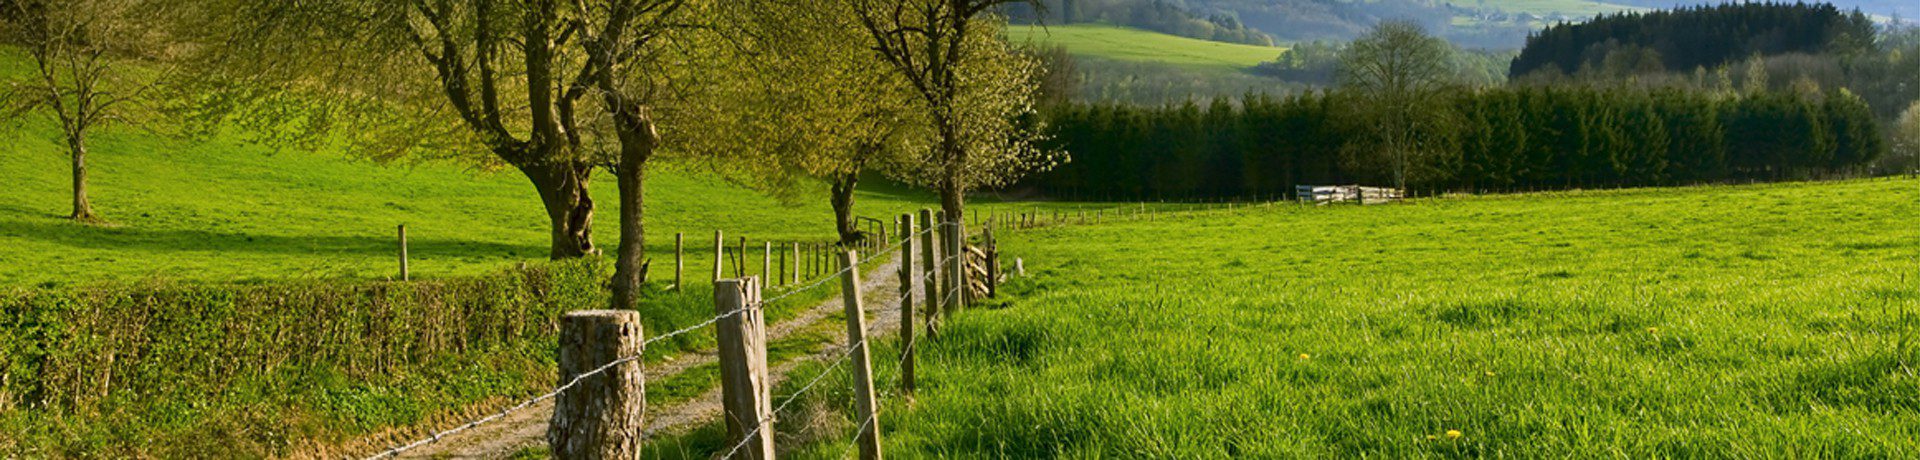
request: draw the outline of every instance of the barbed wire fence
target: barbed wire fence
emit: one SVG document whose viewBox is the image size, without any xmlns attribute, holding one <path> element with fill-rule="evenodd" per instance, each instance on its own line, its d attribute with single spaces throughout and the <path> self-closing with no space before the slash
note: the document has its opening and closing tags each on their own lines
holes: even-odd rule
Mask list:
<svg viewBox="0 0 1920 460">
<path fill-rule="evenodd" d="M 502 410 L 445 430 L 437 431 L 417 440 L 396 446 L 365 458 L 371 460 L 394 458 L 412 450 L 436 443 L 453 436 L 494 422 L 546 400 L 554 399 L 589 378 L 603 374 L 621 365 L 642 360 L 646 352 L 653 344 L 707 328 L 727 318 L 815 289 L 850 273 L 887 259 L 885 255 L 903 247 L 913 245 L 915 240 L 940 229 L 961 227 L 959 222 L 941 222 L 902 238 L 898 243 L 874 247 L 874 253 L 882 256 L 865 259 L 814 279 L 793 286 L 778 295 L 713 316 L 692 325 L 646 339 L 635 353 L 621 357 L 577 375 L 550 391 L 510 406 Z M 866 344 L 885 322 L 877 322 L 868 328 L 858 341 L 850 342 L 828 368 L 786 398 L 771 414 L 777 414 L 853 357 L 855 351 Z M 730 457 L 749 442 L 761 427 L 767 426 L 771 420 L 763 420 L 722 458 Z M 958 299 L 963 286 L 955 286 L 938 305 L 939 309 L 947 308 Z M 943 270 L 938 273 L 928 273 L 917 280 L 922 283 L 937 282 L 935 278 L 949 274 Z M 938 267 L 947 267 L 963 254 L 949 254 L 938 262 Z M 877 417 L 877 410 L 862 425 L 861 430 Z M 911 317 L 901 317 L 900 321 L 912 321 Z M 928 321 L 935 321 L 930 315 Z"/>
</svg>

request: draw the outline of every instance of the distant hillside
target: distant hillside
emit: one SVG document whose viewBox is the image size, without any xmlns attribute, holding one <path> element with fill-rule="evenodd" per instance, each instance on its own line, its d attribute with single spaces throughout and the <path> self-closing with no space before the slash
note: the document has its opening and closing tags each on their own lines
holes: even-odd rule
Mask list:
<svg viewBox="0 0 1920 460">
<path fill-rule="evenodd" d="M 1910 0 L 1829 0 L 1821 3 L 1829 3 L 1844 11 L 1857 9 L 1868 14 L 1887 17 L 1900 16 L 1909 21 L 1920 17 L 1920 1 Z M 1691 0 L 1608 0 L 1620 4 L 1663 9 L 1688 6 L 1708 5 L 1719 3 L 1739 3 L 1730 1 Z"/>
<path fill-rule="evenodd" d="M 1013 24 L 1039 25 L 1106 24 L 1139 29 L 1203 40 L 1264 46 L 1274 44 L 1271 36 L 1247 27 L 1231 14 L 1215 14 L 1203 17 L 1180 4 L 1162 0 L 1038 0 L 1036 5 L 1020 2 L 1009 5 L 1002 10 Z"/>
<path fill-rule="evenodd" d="M 1044 0 L 1048 13 L 1046 24 L 1108 23 L 1215 41 L 1250 42 L 1239 38 L 1253 33 L 1282 43 L 1319 40 L 1342 41 L 1358 36 L 1382 20 L 1411 19 L 1458 45 L 1470 48 L 1518 49 L 1529 35 L 1558 23 L 1583 22 L 1601 14 L 1729 3 L 1721 0 Z M 1903 17 L 1909 20 L 1920 18 L 1920 0 L 1832 0 L 1832 4 L 1842 11 L 1857 9 L 1880 18 Z M 1031 23 L 1032 11 L 1022 10 L 1017 23 Z"/>
<path fill-rule="evenodd" d="M 1008 40 L 1014 43 L 1029 43 L 1060 46 L 1076 57 L 1122 61 L 1166 64 L 1189 69 L 1216 72 L 1244 72 L 1262 62 L 1274 59 L 1287 49 L 1282 47 L 1235 44 L 1195 39 L 1130 28 L 1100 25 L 1063 25 L 1059 26 L 1016 26 L 1008 28 Z"/>
<path fill-rule="evenodd" d="M 1566 74 L 1621 65 L 1659 66 L 1651 70 L 1684 70 L 1714 67 L 1756 55 L 1769 56 L 1791 53 L 1817 54 L 1840 49 L 1857 49 L 1869 43 L 1875 32 L 1872 22 L 1862 15 L 1845 12 L 1832 5 L 1749 3 L 1684 8 L 1675 10 L 1605 16 L 1586 23 L 1554 25 L 1530 39 L 1508 73 L 1513 78 L 1539 72 Z"/>
<path fill-rule="evenodd" d="M 1159 105 L 1196 99 L 1235 98 L 1251 93 L 1283 94 L 1301 88 L 1276 79 L 1256 75 L 1251 69 L 1260 63 L 1278 58 L 1287 48 L 1223 43 L 1182 37 L 1136 29 L 1099 25 L 1058 25 L 1049 27 L 1011 26 L 1007 33 L 1011 42 L 1032 47 L 1050 58 L 1051 67 L 1070 76 L 1061 80 L 1060 93 L 1078 101 L 1100 101 L 1150 105 Z"/>
</svg>

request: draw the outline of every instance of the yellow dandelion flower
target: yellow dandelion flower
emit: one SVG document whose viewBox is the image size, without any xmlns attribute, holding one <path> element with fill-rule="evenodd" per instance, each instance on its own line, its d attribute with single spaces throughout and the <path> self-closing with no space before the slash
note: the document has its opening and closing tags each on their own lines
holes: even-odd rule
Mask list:
<svg viewBox="0 0 1920 460">
<path fill-rule="evenodd" d="M 1299 359 L 1303 360 L 1307 360 L 1311 358 L 1310 354 L 1303 353 L 1299 355 Z"/>
<path fill-rule="evenodd" d="M 1457 439 L 1462 437 L 1463 433 L 1458 430 L 1449 430 L 1445 433 L 1448 438 L 1453 439 Z"/>
<path fill-rule="evenodd" d="M 1658 328 L 1656 327 L 1647 327 L 1647 332 L 1651 334 L 1657 334 L 1658 332 Z"/>
</svg>

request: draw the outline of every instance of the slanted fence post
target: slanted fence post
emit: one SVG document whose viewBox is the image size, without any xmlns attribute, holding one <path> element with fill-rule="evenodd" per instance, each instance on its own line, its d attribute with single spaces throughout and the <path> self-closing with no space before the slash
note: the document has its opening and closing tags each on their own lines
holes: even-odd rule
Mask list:
<svg viewBox="0 0 1920 460">
<path fill-rule="evenodd" d="M 745 270 L 747 262 L 747 238 L 743 236 L 739 238 L 738 249 L 736 255 L 736 262 L 734 270 L 736 278 L 743 278 L 747 276 Z"/>
<path fill-rule="evenodd" d="M 915 387 L 914 330 L 913 281 L 914 269 L 913 265 L 914 245 L 911 236 L 914 224 L 913 215 L 910 213 L 901 215 L 899 219 L 898 234 L 906 236 L 901 244 L 899 280 L 900 310 L 900 339 L 902 392 L 910 397 Z"/>
<path fill-rule="evenodd" d="M 850 353 L 853 383 L 853 397 L 855 402 L 858 425 L 862 427 L 856 438 L 862 460 L 878 460 L 882 458 L 880 446 L 879 425 L 872 375 L 869 344 L 865 336 L 866 327 L 859 280 L 857 251 L 848 250 L 840 254 L 842 286 Z"/>
<path fill-rule="evenodd" d="M 675 236 L 675 277 L 674 290 L 678 291 L 682 289 L 684 285 L 684 232 L 677 232 Z"/>
<path fill-rule="evenodd" d="M 970 302 L 970 290 L 966 278 L 966 265 L 968 257 L 968 252 L 965 246 L 965 231 L 962 219 L 953 219 L 953 225 L 948 227 L 948 250 L 951 255 L 952 263 L 950 270 L 950 281 L 951 291 L 947 294 L 953 297 L 955 302 L 952 307 L 944 310 L 942 315 L 950 318 Z"/>
<path fill-rule="evenodd" d="M 644 427 L 644 377 L 637 356 L 641 353 L 643 338 L 639 312 L 627 310 L 594 310 L 567 313 L 561 318 L 558 360 L 559 382 L 566 383 L 588 372 L 624 359 L 635 358 L 613 366 L 598 374 L 581 378 L 578 384 L 556 396 L 547 435 L 550 451 L 556 459 L 639 458 Z"/>
<path fill-rule="evenodd" d="M 750 459 L 767 459 L 773 456 L 773 419 L 770 376 L 768 372 L 764 312 L 761 300 L 761 287 L 758 278 L 748 278 L 718 281 L 715 286 L 715 313 L 722 316 L 715 324 L 722 389 L 722 400 L 728 436 L 726 446 L 743 445 L 731 458 Z"/>
<path fill-rule="evenodd" d="M 935 235 L 942 226 L 929 209 L 921 209 L 920 220 L 927 228 L 920 235 L 921 262 L 922 268 L 921 283 L 923 287 L 923 296 L 927 334 L 929 338 L 938 337 L 935 315 L 942 309 L 944 298 L 939 295 L 940 278 L 937 273 L 939 264 Z"/>
<path fill-rule="evenodd" d="M 997 286 L 999 278 L 999 260 L 996 240 L 991 227 L 985 229 L 985 258 L 987 279 L 986 284 L 988 298 L 997 298 Z"/>
<path fill-rule="evenodd" d="M 725 249 L 723 232 L 717 229 L 714 234 L 714 249 L 715 249 L 712 281 L 717 283 L 724 277 L 725 255 Z"/>
<path fill-rule="evenodd" d="M 398 246 L 399 252 L 398 256 L 400 277 L 401 281 L 410 281 L 410 273 L 407 232 L 405 224 L 401 224 L 397 227 L 398 233 Z"/>
</svg>

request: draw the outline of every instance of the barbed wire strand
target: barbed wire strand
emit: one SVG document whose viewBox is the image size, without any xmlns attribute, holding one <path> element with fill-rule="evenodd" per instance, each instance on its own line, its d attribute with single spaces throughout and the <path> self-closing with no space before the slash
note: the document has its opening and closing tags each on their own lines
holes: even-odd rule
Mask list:
<svg viewBox="0 0 1920 460">
<path fill-rule="evenodd" d="M 549 392 L 524 401 L 499 412 L 469 422 L 454 428 L 433 433 L 430 436 L 402 445 L 365 458 L 371 460 L 393 457 L 410 450 L 437 442 L 442 439 L 477 427 L 499 419 L 544 400 L 550 399 L 577 385 L 586 378 L 598 375 L 616 366 L 640 359 L 648 347 L 654 343 L 710 326 L 727 317 L 733 316 L 745 311 L 752 306 L 747 306 L 717 315 L 694 325 L 648 339 L 642 343 L 640 353 L 620 358 L 582 374 L 577 375 L 566 383 Z M 798 288 L 792 289 L 771 299 L 762 300 L 759 305 L 771 303 L 815 288 L 850 271 L 882 258 L 877 257 L 869 259 L 816 279 Z M 881 253 L 887 253 L 901 245 L 910 244 L 912 239 L 946 226 L 959 226 L 953 222 L 943 222 L 929 227 L 896 244 L 887 246 Z"/>
</svg>

